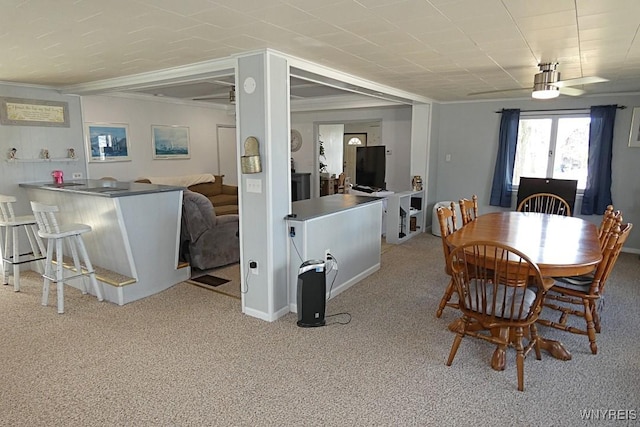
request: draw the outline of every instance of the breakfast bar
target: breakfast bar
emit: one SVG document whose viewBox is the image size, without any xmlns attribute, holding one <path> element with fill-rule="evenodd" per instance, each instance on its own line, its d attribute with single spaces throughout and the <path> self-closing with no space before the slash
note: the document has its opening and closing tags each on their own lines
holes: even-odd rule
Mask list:
<svg viewBox="0 0 640 427">
<path fill-rule="evenodd" d="M 288 226 L 290 241 L 289 270 L 289 293 L 290 311 L 297 312 L 297 278 L 299 267 L 305 260 L 325 260 L 328 252 L 334 260 L 327 265 L 326 280 L 327 297 L 331 298 L 378 270 L 380 266 L 382 209 L 383 198 L 345 194 L 337 194 L 316 198 L 292 202 L 292 213 L 288 218 Z"/>
<path fill-rule="evenodd" d="M 78 180 L 59 184 L 48 182 L 19 184 L 25 189 L 30 200 L 58 206 L 60 210 L 59 217 L 60 222 L 89 224 L 93 230 L 83 236 L 90 259 L 96 268 L 98 279 L 101 283 L 106 300 L 122 305 L 160 292 L 190 277 L 189 265 L 179 263 L 179 248 L 183 187 L 102 180 Z"/>
</svg>

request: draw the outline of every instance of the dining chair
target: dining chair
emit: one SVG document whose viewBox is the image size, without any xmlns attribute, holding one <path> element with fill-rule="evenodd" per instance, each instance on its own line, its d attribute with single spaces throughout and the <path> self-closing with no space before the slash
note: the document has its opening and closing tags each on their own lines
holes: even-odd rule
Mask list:
<svg viewBox="0 0 640 427">
<path fill-rule="evenodd" d="M 447 236 L 448 236 L 457 230 L 457 220 L 455 207 L 455 203 L 451 202 L 449 207 L 438 207 L 436 211 L 439 223 L 441 237 L 443 246 L 443 250 L 445 261 L 445 271 L 450 277 L 451 273 L 447 260 L 450 253 L 450 247 L 446 240 Z M 445 307 L 449 306 L 454 308 L 458 308 L 458 304 L 449 302 L 455 289 L 455 287 L 452 279 L 450 279 L 436 313 L 436 318 L 440 317 Z"/>
<path fill-rule="evenodd" d="M 600 243 L 600 249 L 604 251 L 604 247 L 608 239 L 608 236 L 615 224 L 617 219 L 621 214 L 619 210 L 615 212 L 613 205 L 608 205 L 603 215 L 602 221 L 598 229 L 598 236 Z"/>
<path fill-rule="evenodd" d="M 549 193 L 539 193 L 535 194 L 532 194 L 521 201 L 516 210 L 520 212 L 535 212 L 568 216 L 571 216 L 571 210 L 569 204 L 562 197 Z"/>
<path fill-rule="evenodd" d="M 618 216 L 614 227 L 608 235 L 601 259 L 592 277 L 586 276 L 557 278 L 545 298 L 544 307 L 561 313 L 557 323 L 546 318 L 546 309 L 544 318 L 539 318 L 537 323 L 576 334 L 588 335 L 591 353 L 597 354 L 596 334 L 601 331 L 600 313 L 603 307 L 602 301 L 607 280 L 617 260 L 623 246 L 626 241 L 633 226 L 631 223 L 620 225 L 622 217 Z M 583 318 L 586 323 L 586 328 L 579 327 L 569 324 L 568 320 L 571 315 Z"/>
<path fill-rule="evenodd" d="M 541 360 L 540 341 L 535 323 L 541 310 L 545 293 L 554 283 L 553 279 L 543 278 L 538 266 L 525 254 L 507 245 L 491 241 L 475 241 L 457 247 L 450 254 L 448 263 L 459 297 L 459 306 L 462 316 L 446 365 L 451 366 L 462 340 L 466 336 L 472 336 L 496 344 L 503 350 L 512 345 L 516 348 L 518 390 L 524 391 L 524 359 L 531 349 L 535 350 L 537 360 Z M 526 330 L 529 340 L 527 345 L 522 345 Z"/>
<path fill-rule="evenodd" d="M 472 221 L 476 219 L 478 215 L 478 197 L 474 194 L 470 200 L 465 198 L 459 200 L 460 210 L 461 212 L 462 224 L 465 225 Z"/>
</svg>

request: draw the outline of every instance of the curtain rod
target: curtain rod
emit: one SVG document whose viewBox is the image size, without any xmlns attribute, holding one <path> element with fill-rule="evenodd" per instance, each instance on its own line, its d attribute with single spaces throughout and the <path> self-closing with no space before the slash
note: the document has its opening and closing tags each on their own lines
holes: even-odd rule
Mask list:
<svg viewBox="0 0 640 427">
<path fill-rule="evenodd" d="M 520 112 L 546 112 L 567 111 L 590 111 L 590 108 L 562 108 L 560 109 L 548 109 L 526 110 L 521 110 Z M 623 110 L 627 108 L 626 106 L 622 105 L 621 106 L 617 106 L 617 109 L 619 109 Z M 495 111 L 495 113 L 502 113 L 502 111 Z"/>
</svg>

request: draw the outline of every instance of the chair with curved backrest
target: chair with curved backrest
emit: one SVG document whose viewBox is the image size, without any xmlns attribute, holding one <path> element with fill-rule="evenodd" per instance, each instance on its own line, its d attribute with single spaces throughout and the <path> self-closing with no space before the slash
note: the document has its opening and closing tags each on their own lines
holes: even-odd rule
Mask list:
<svg viewBox="0 0 640 427">
<path fill-rule="evenodd" d="M 455 202 L 451 202 L 450 207 L 438 207 L 436 211 L 438 217 L 445 260 L 445 271 L 449 276 L 451 273 L 448 265 L 446 262 L 450 252 L 450 248 L 446 240 L 447 236 L 448 236 L 457 230 L 456 220 L 457 221 L 455 206 Z M 454 308 L 458 308 L 458 304 L 449 302 L 454 291 L 454 285 L 452 280 L 450 280 L 446 288 L 445 293 L 440 302 L 436 315 L 439 319 L 446 305 Z"/>
<path fill-rule="evenodd" d="M 520 212 L 535 212 L 567 216 L 571 216 L 571 210 L 569 205 L 562 197 L 549 193 L 539 193 L 533 194 L 521 201 L 516 210 Z"/>
<path fill-rule="evenodd" d="M 448 263 L 459 298 L 459 308 L 463 315 L 446 364 L 451 366 L 463 337 L 468 335 L 485 340 L 498 345 L 503 349 L 513 344 L 517 352 L 516 359 L 518 382 L 518 390 L 524 391 L 524 359 L 531 349 L 535 348 L 536 358 L 540 360 L 540 343 L 535 323 L 541 310 L 546 290 L 553 285 L 553 280 L 543 278 L 537 265 L 521 252 L 506 245 L 490 241 L 476 241 L 459 246 L 450 253 Z M 528 331 L 529 341 L 525 347 L 522 341 L 525 327 Z"/>
<path fill-rule="evenodd" d="M 465 225 L 472 221 L 476 219 L 478 215 L 478 197 L 474 194 L 471 200 L 465 198 L 459 200 L 462 221 L 463 225 Z"/>
<path fill-rule="evenodd" d="M 561 312 L 557 323 L 544 318 L 538 319 L 538 323 L 561 330 L 588 336 L 592 353 L 597 355 L 596 333 L 601 331 L 600 319 L 601 303 L 608 277 L 634 224 L 629 223 L 621 225 L 622 218 L 620 214 L 615 219 L 615 224 L 608 236 L 603 251 L 603 256 L 592 277 L 586 276 L 559 278 L 555 278 L 555 282 L 546 296 L 544 306 L 549 309 Z M 586 329 L 567 324 L 570 314 L 584 319 L 586 323 Z"/>
</svg>

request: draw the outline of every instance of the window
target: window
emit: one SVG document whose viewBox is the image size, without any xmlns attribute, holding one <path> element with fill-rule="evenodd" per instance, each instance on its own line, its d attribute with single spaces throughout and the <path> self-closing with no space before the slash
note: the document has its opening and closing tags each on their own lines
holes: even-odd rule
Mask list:
<svg viewBox="0 0 640 427">
<path fill-rule="evenodd" d="M 517 187 L 521 176 L 539 178 L 572 179 L 578 180 L 578 189 L 585 189 L 588 169 L 589 134 L 590 115 L 572 115 L 570 116 L 549 116 L 521 117 L 519 121 L 518 138 L 512 184 Z"/>
</svg>

